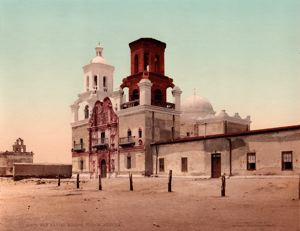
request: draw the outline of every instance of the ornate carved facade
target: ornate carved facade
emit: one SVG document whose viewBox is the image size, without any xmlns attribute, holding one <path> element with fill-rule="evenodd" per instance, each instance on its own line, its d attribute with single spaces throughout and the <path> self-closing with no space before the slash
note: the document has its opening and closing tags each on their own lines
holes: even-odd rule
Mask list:
<svg viewBox="0 0 300 231">
<path fill-rule="evenodd" d="M 94 106 L 90 120 L 88 129 L 89 133 L 89 150 L 90 162 L 89 160 L 91 176 L 96 176 L 100 174 L 102 177 L 106 177 L 107 173 L 114 173 L 116 169 L 117 157 L 118 151 L 118 118 L 113 109 L 112 103 L 109 98 L 105 98 L 103 102 L 97 101 Z"/>
</svg>

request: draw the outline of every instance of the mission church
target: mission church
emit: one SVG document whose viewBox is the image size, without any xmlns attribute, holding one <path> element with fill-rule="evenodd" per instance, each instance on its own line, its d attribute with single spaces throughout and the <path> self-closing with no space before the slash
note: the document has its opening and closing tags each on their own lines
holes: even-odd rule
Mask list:
<svg viewBox="0 0 300 231">
<path fill-rule="evenodd" d="M 217 114 L 208 100 L 194 94 L 181 104 L 181 96 L 182 92 L 179 87 L 175 85 L 172 78 L 165 75 L 164 55 L 166 47 L 166 43 L 150 38 L 142 38 L 129 43 L 130 53 L 131 74 L 122 80 L 119 90 L 113 91 L 113 79 L 114 67 L 103 58 L 103 48 L 99 46 L 95 47 L 96 55 L 88 64 L 83 67 L 83 91 L 71 106 L 72 116 L 72 161 L 73 173 L 80 173 L 90 178 L 116 176 L 130 173 L 147 176 L 168 174 L 168 170 L 172 169 L 174 175 L 183 176 L 218 177 L 223 173 L 230 175 L 291 174 L 300 173 L 300 125 L 254 130 L 250 129 L 250 115 L 243 118 L 236 112 L 232 117 L 223 110 Z"/>
</svg>

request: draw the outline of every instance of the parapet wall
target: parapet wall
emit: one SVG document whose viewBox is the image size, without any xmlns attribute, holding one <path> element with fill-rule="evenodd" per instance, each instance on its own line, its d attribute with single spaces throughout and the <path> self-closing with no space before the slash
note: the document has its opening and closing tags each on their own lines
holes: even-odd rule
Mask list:
<svg viewBox="0 0 300 231">
<path fill-rule="evenodd" d="M 18 180 L 26 178 L 56 178 L 60 175 L 60 178 L 71 178 L 72 174 L 72 165 L 60 164 L 40 164 L 20 163 L 15 163 L 13 169 L 13 176 L 14 180 Z"/>
</svg>

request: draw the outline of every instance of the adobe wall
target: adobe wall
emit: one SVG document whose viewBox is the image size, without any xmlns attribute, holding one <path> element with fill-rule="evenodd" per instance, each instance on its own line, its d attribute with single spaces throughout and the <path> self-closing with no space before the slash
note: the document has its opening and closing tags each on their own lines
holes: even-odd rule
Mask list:
<svg viewBox="0 0 300 231">
<path fill-rule="evenodd" d="M 59 174 L 61 178 L 70 178 L 72 175 L 72 165 L 58 164 L 34 164 L 16 163 L 15 165 L 14 163 L 13 174 L 14 180 L 17 180 L 25 178 L 32 178 L 30 177 L 39 178 L 57 178 Z"/>
<path fill-rule="evenodd" d="M 221 153 L 221 173 L 230 174 L 230 143 L 229 139 L 231 140 L 232 152 L 231 157 L 232 175 L 292 175 L 300 173 L 300 128 L 299 130 L 275 132 L 270 132 L 263 134 L 255 134 L 232 137 L 196 140 L 197 141 L 188 141 L 177 143 L 172 143 L 157 145 L 157 153 L 154 145 L 152 146 L 153 168 L 153 173 L 155 174 L 157 165 L 157 173 L 160 175 L 166 175 L 171 168 L 174 175 L 207 176 L 211 176 L 211 155 L 217 153 Z M 292 151 L 293 155 L 293 170 L 282 170 L 282 151 Z M 256 170 L 247 170 L 247 155 L 250 151 L 256 153 Z M 181 157 L 188 157 L 188 172 L 181 172 Z M 159 172 L 159 158 L 164 158 L 165 172 Z"/>
</svg>

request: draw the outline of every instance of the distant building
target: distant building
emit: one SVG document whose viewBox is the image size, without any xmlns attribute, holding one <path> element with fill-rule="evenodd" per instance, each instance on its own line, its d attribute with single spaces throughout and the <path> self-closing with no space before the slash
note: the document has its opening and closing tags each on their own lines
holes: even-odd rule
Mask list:
<svg viewBox="0 0 300 231">
<path fill-rule="evenodd" d="M 26 146 L 24 143 L 23 139 L 19 138 L 14 142 L 13 149 L 12 151 L 0 152 L 0 176 L 12 176 L 13 174 L 13 169 L 14 163 L 33 163 L 33 152 L 26 152 Z"/>
</svg>

